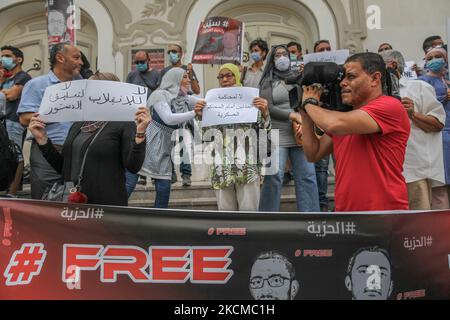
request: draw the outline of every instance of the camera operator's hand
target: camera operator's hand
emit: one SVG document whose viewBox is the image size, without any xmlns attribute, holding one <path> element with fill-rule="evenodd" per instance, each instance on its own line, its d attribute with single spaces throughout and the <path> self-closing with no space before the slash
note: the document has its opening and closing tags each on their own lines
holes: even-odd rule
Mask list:
<svg viewBox="0 0 450 320">
<path fill-rule="evenodd" d="M 302 73 L 303 73 L 305 66 L 306 65 L 302 63 L 300 64 L 299 65 L 299 72 Z"/>
<path fill-rule="evenodd" d="M 294 128 L 295 137 L 297 141 L 301 141 L 301 139 L 303 135 L 303 130 L 302 125 L 296 122 L 293 122 L 293 130 Z"/>
<path fill-rule="evenodd" d="M 406 110 L 410 119 L 412 119 L 414 115 L 414 101 L 409 98 L 405 97 L 403 98 L 402 99 L 402 103 Z"/>
<path fill-rule="evenodd" d="M 206 106 L 206 101 L 204 100 L 200 100 L 195 106 L 195 113 L 198 120 L 202 120 L 202 114 L 203 110 Z"/>
<path fill-rule="evenodd" d="M 291 120 L 293 122 L 297 123 L 299 125 L 303 124 L 302 123 L 302 117 L 300 113 L 296 112 L 291 112 L 289 115 L 289 120 Z"/>
<path fill-rule="evenodd" d="M 269 116 L 268 105 L 268 101 L 262 98 L 258 97 L 256 97 L 253 101 L 253 105 L 260 111 L 264 119 L 267 119 Z"/>
<path fill-rule="evenodd" d="M 302 101 L 305 101 L 306 99 L 313 98 L 319 101 L 320 101 L 321 97 L 323 93 L 323 89 L 321 85 L 312 85 L 310 86 L 303 86 L 303 96 Z"/>
</svg>

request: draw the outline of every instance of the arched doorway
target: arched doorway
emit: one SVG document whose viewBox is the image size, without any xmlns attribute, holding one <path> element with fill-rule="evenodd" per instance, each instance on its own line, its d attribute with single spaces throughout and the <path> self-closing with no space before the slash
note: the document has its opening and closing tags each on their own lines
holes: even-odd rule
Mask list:
<svg viewBox="0 0 450 320">
<path fill-rule="evenodd" d="M 4 45 L 6 44 L 15 46 L 21 49 L 24 53 L 25 59 L 23 69 L 27 71 L 34 77 L 47 73 L 49 70 L 49 64 L 48 60 L 49 56 L 47 42 L 47 22 L 45 14 L 45 7 L 43 2 L 22 2 L 7 8 L 2 11 L 2 17 L 0 25 L 0 44 Z M 81 28 L 77 30 L 77 45 L 85 54 L 91 63 L 93 70 L 97 66 L 97 29 L 93 20 L 85 11 L 81 10 Z"/>
<path fill-rule="evenodd" d="M 257 2 L 251 1 L 226 1 L 218 5 L 209 12 L 207 17 L 216 16 L 226 16 L 245 22 L 244 52 L 248 51 L 248 46 L 250 42 L 257 38 L 261 38 L 267 41 L 270 46 L 280 44 L 286 44 L 291 41 L 295 41 L 301 43 L 304 49 L 311 48 L 313 44 L 319 37 L 319 29 L 314 15 L 309 8 L 298 2 L 290 0 L 280 0 L 276 4 L 272 1 L 266 1 L 262 0 Z M 218 66 L 205 65 L 203 71 L 205 92 L 212 88 L 217 87 L 217 78 Z M 245 66 L 251 61 L 244 61 Z"/>
</svg>

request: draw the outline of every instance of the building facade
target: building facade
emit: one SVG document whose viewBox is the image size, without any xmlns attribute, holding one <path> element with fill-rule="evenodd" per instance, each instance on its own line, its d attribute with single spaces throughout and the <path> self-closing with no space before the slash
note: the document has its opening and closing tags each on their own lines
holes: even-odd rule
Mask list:
<svg viewBox="0 0 450 320">
<path fill-rule="evenodd" d="M 402 50 L 409 61 L 422 59 L 421 44 L 425 37 L 436 34 L 446 37 L 446 25 L 450 12 L 448 0 L 422 1 L 418 0 L 214 0 L 75 0 L 75 4 L 80 8 L 81 21 L 77 34 L 77 44 L 89 58 L 94 69 L 113 72 L 123 79 L 131 69 L 133 51 L 140 49 L 152 49 L 164 59 L 168 43 L 181 44 L 185 50 L 184 62 L 189 63 L 198 24 L 207 17 L 218 16 L 227 16 L 246 22 L 244 49 L 253 40 L 259 37 L 267 40 L 270 45 L 299 41 L 305 49 L 312 50 L 313 43 L 319 39 L 327 39 L 331 41 L 333 48 L 348 48 L 351 52 L 374 51 L 381 42 L 388 42 Z M 34 76 L 48 72 L 47 25 L 44 0 L 0 0 L 0 44 L 9 44 L 21 48 L 25 54 L 24 68 Z M 216 85 L 215 73 L 217 67 L 196 65 L 195 70 L 201 82 L 203 91 Z"/>
</svg>

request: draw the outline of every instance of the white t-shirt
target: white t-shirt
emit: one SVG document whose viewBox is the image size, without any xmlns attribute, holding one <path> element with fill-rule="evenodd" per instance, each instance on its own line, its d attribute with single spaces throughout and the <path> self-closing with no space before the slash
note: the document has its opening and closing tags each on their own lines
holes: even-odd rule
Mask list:
<svg viewBox="0 0 450 320">
<path fill-rule="evenodd" d="M 433 186 L 442 186 L 445 182 L 445 176 L 443 156 L 443 151 L 442 132 L 432 133 L 427 133 L 420 129 L 411 120 L 411 133 L 407 147 L 403 173 L 407 183 L 410 183 L 425 179 L 431 179 Z M 443 105 L 436 99 L 436 94 L 434 88 L 426 82 L 418 80 L 408 80 L 403 77 L 400 80 L 400 96 L 411 98 L 414 102 L 414 110 L 424 115 L 433 116 L 441 123 L 445 125 L 446 115 Z"/>
</svg>

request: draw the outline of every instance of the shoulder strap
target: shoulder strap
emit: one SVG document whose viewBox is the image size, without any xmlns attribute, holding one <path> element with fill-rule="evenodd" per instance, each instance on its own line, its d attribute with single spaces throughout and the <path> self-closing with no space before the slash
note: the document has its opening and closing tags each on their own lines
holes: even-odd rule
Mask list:
<svg viewBox="0 0 450 320">
<path fill-rule="evenodd" d="M 95 135 L 94 137 L 89 144 L 84 155 L 80 171 L 77 186 L 80 186 L 81 182 L 83 179 L 84 170 L 88 152 L 91 146 L 96 139 L 103 130 L 106 127 L 107 123 L 101 127 Z"/>
</svg>

